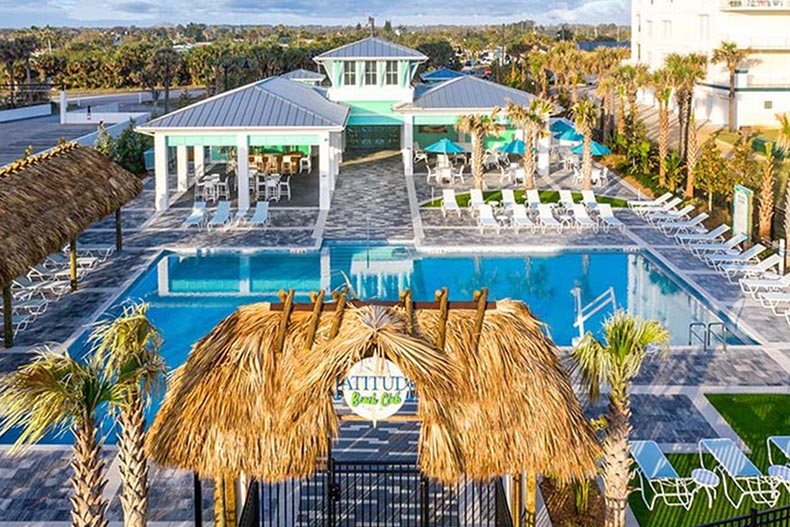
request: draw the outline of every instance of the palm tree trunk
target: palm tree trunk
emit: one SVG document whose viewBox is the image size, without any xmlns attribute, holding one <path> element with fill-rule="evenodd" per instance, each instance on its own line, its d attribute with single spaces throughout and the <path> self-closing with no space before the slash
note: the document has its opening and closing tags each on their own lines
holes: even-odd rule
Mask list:
<svg viewBox="0 0 790 527">
<path fill-rule="evenodd" d="M 592 188 L 592 144 L 592 130 L 585 130 L 584 133 L 583 160 L 583 190 L 589 190 Z"/>
<path fill-rule="evenodd" d="M 728 102 L 729 106 L 728 127 L 730 132 L 734 132 L 736 129 L 736 109 L 735 105 L 736 101 L 735 94 L 735 83 L 736 73 L 734 69 L 731 68 L 729 78 L 729 87 Z"/>
<path fill-rule="evenodd" d="M 686 148 L 687 144 L 686 139 L 686 133 L 687 129 L 685 125 L 686 122 L 685 97 L 680 93 L 676 99 L 678 118 L 678 150 L 683 161 L 686 161 Z"/>
<path fill-rule="evenodd" d="M 695 180 L 695 169 L 698 158 L 697 132 L 693 113 L 688 120 L 689 131 L 688 129 L 687 160 L 687 177 L 685 194 L 687 198 L 694 198 Z"/>
<path fill-rule="evenodd" d="M 659 102 L 659 136 L 658 140 L 659 162 L 659 186 L 663 187 L 666 186 L 666 177 L 667 169 L 666 165 L 668 153 L 669 129 L 669 114 L 666 102 Z"/>
<path fill-rule="evenodd" d="M 96 437 L 96 423 L 92 416 L 83 418 L 83 422 L 73 428 L 74 442 L 72 446 L 73 459 L 71 465 L 73 473 L 71 477 L 73 492 L 71 499 L 71 505 L 72 527 L 106 527 L 107 523 L 104 515 L 108 504 L 103 497 L 103 491 L 107 481 L 104 472 L 104 462 L 101 455 L 101 446 Z"/>
<path fill-rule="evenodd" d="M 144 407 L 142 398 L 139 391 L 131 394 L 128 406 L 122 410 L 119 416 L 120 432 L 118 447 L 119 466 L 122 480 L 122 487 L 120 499 L 124 515 L 124 526 L 129 527 L 145 527 L 147 518 L 148 502 L 148 465 L 144 450 L 145 428 Z"/>
<path fill-rule="evenodd" d="M 525 132 L 525 150 L 523 160 L 525 175 L 525 189 L 529 190 L 535 188 L 534 175 L 536 166 L 535 149 L 535 137 L 536 135 L 532 129 L 528 128 Z"/>
<path fill-rule="evenodd" d="M 631 431 L 630 418 L 631 412 L 627 394 L 620 397 L 610 395 L 608 414 L 608 424 L 603 446 L 604 459 L 602 476 L 605 488 L 605 503 L 606 507 L 605 520 L 605 527 L 625 527 L 625 514 L 629 489 L 630 470 L 629 447 L 629 438 Z"/>
<path fill-rule="evenodd" d="M 524 512 L 524 527 L 535 527 L 537 518 L 537 474 L 528 472 L 525 475 L 525 489 Z"/>
<path fill-rule="evenodd" d="M 606 94 L 604 94 L 601 99 L 600 114 L 600 126 L 602 134 L 602 141 L 605 145 L 608 141 L 607 118 L 607 105 L 608 103 Z"/>
<path fill-rule="evenodd" d="M 623 95 L 618 95 L 617 125 L 617 132 L 620 137 L 625 136 L 625 101 Z"/>
<path fill-rule="evenodd" d="M 475 189 L 483 190 L 483 177 L 484 171 L 483 162 L 484 158 L 483 141 L 483 137 L 477 133 L 472 135 L 473 145 L 472 166 Z"/>
</svg>

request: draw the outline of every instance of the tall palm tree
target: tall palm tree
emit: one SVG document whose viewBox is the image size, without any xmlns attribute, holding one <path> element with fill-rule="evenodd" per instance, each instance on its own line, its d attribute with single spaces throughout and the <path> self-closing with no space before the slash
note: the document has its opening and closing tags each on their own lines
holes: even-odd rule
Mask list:
<svg viewBox="0 0 790 527">
<path fill-rule="evenodd" d="M 164 112 L 169 113 L 170 89 L 174 81 L 177 77 L 181 59 L 177 52 L 170 47 L 164 47 L 157 50 L 151 58 L 149 68 L 162 86 L 164 90 Z"/>
<path fill-rule="evenodd" d="M 48 433 L 70 431 L 74 437 L 71 481 L 73 492 L 71 499 L 72 527 L 104 527 L 107 503 L 102 494 L 107 482 L 97 426 L 97 412 L 100 405 L 119 400 L 119 391 L 103 375 L 99 364 L 91 358 L 81 364 L 70 356 L 44 350 L 31 362 L 3 378 L 0 384 L 0 436 L 15 427 L 22 430 L 14 446 L 14 451 L 38 442 Z"/>
<path fill-rule="evenodd" d="M 118 421 L 120 428 L 118 439 L 118 457 L 122 483 L 120 499 L 124 515 L 124 524 L 128 527 L 145 527 L 148 505 L 148 467 L 144 447 L 146 425 L 144 411 L 153 393 L 163 385 L 166 366 L 159 352 L 162 342 L 160 333 L 147 316 L 148 304 L 140 303 L 125 306 L 121 315 L 101 323 L 91 332 L 90 341 L 94 345 L 97 358 L 103 362 L 106 377 L 115 379 L 115 385 L 123 388 L 122 397 L 118 404 Z"/>
<path fill-rule="evenodd" d="M 729 106 L 728 127 L 730 132 L 735 131 L 736 127 L 736 97 L 735 84 L 737 71 L 739 64 L 745 60 L 751 53 L 751 49 L 747 48 L 743 49 L 739 48 L 735 42 L 727 41 L 723 41 L 718 48 L 713 51 L 711 58 L 712 63 L 723 63 L 727 68 L 729 75 L 729 85 L 728 102 Z"/>
<path fill-rule="evenodd" d="M 671 53 L 665 59 L 665 65 L 668 69 L 674 90 L 676 102 L 678 107 L 678 116 L 680 128 L 679 138 L 680 142 L 679 149 L 682 157 L 688 164 L 688 147 L 691 115 L 693 111 L 693 102 L 694 90 L 697 83 L 705 78 L 707 67 L 707 57 L 702 54 L 684 54 Z"/>
<path fill-rule="evenodd" d="M 472 172 L 476 189 L 483 189 L 483 181 L 484 169 L 483 165 L 484 157 L 484 141 L 486 136 L 497 135 L 504 131 L 504 126 L 498 123 L 497 120 L 500 108 L 496 107 L 491 115 L 471 114 L 463 115 L 458 118 L 456 126 L 459 132 L 466 133 L 471 135 L 473 148 L 472 157 Z"/>
<path fill-rule="evenodd" d="M 548 62 L 546 53 L 538 50 L 533 50 L 527 54 L 527 65 L 532 79 L 535 86 L 535 91 L 543 97 L 548 97 Z"/>
<path fill-rule="evenodd" d="M 508 102 L 506 112 L 510 121 L 522 128 L 525 146 L 523 160 L 525 175 L 525 189 L 535 189 L 534 177 L 536 166 L 536 156 L 537 142 L 540 135 L 545 129 L 550 114 L 554 108 L 553 104 L 549 101 L 540 97 L 533 100 L 528 107 Z"/>
<path fill-rule="evenodd" d="M 16 104 L 15 71 L 16 62 L 20 57 L 20 49 L 15 40 L 0 39 L 0 61 L 5 64 L 9 80 L 10 102 L 13 108 Z"/>
<path fill-rule="evenodd" d="M 779 125 L 779 131 L 777 139 L 777 144 L 780 148 L 784 149 L 786 153 L 790 151 L 790 112 L 786 112 L 782 114 L 776 114 L 776 118 Z"/>
<path fill-rule="evenodd" d="M 775 171 L 775 156 L 773 150 L 773 145 L 770 141 L 765 144 L 765 158 L 763 164 L 759 198 L 758 221 L 758 235 L 761 239 L 770 240 L 774 213 L 774 205 L 775 199 L 774 195 Z"/>
<path fill-rule="evenodd" d="M 598 400 L 603 386 L 609 386 L 605 434 L 603 441 L 603 460 L 602 473 L 605 489 L 606 515 L 605 523 L 606 527 L 624 527 L 630 476 L 629 439 L 632 428 L 630 421 L 631 416 L 629 390 L 634 378 L 639 372 L 649 350 L 656 345 L 667 346 L 669 342 L 669 333 L 659 322 L 643 320 L 619 310 L 604 323 L 604 340 L 603 344 L 589 332 L 572 351 L 573 367 L 580 376 L 581 381 L 591 400 Z"/>
<path fill-rule="evenodd" d="M 661 187 L 666 186 L 666 178 L 667 168 L 666 164 L 669 151 L 669 135 L 670 131 L 669 110 L 669 105 L 672 93 L 672 83 L 669 72 L 666 68 L 662 68 L 654 72 L 651 79 L 651 83 L 658 106 L 659 133 L 658 140 L 659 170 L 659 178 L 658 182 Z"/>
<path fill-rule="evenodd" d="M 687 175 L 685 193 L 686 198 L 694 198 L 696 174 L 695 168 L 699 159 L 698 134 L 696 126 L 695 116 L 692 112 L 688 118 L 689 123 L 689 127 L 687 135 L 688 139 L 686 161 Z"/>
<path fill-rule="evenodd" d="M 592 133 L 596 122 L 598 118 L 598 111 L 594 102 L 589 99 L 584 99 L 576 104 L 572 109 L 575 124 L 580 133 L 584 135 L 582 164 L 583 176 L 583 187 L 586 191 L 592 188 Z"/>
</svg>

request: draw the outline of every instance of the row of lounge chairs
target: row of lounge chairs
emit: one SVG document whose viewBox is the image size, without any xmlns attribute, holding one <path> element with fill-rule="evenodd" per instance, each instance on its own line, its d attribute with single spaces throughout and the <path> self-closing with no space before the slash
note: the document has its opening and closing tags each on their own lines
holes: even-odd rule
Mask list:
<svg viewBox="0 0 790 527">
<path fill-rule="evenodd" d="M 69 248 L 65 247 L 62 252 L 50 255 L 41 263 L 31 268 L 25 276 L 20 276 L 13 280 L 11 285 L 12 297 L 12 331 L 14 337 L 33 323 L 37 318 L 45 313 L 51 303 L 57 300 L 70 290 L 71 285 Z M 113 250 L 109 249 L 78 249 L 77 254 L 77 278 L 81 279 L 109 257 Z M 4 315 L 0 306 L 0 316 Z"/>
<path fill-rule="evenodd" d="M 654 441 L 631 441 L 631 454 L 636 466 L 636 473 L 640 485 L 635 489 L 640 492 L 647 509 L 652 510 L 660 499 L 666 506 L 683 506 L 686 510 L 690 509 L 696 494 L 702 489 L 707 493 L 708 506 L 712 507 L 718 485 L 723 484 L 724 495 L 733 507 L 738 508 L 746 497 L 759 505 L 775 506 L 780 496 L 781 486 L 790 492 L 790 436 L 771 436 L 767 440 L 769 467 L 764 475 L 730 438 L 702 439 L 698 444 L 700 467 L 693 470 L 690 477 L 681 477 Z M 778 451 L 784 458 L 784 464 L 773 462 L 773 451 Z M 713 459 L 712 471 L 705 464 L 706 455 Z"/>
<path fill-rule="evenodd" d="M 482 233 L 487 229 L 495 230 L 499 234 L 502 228 L 509 226 L 518 234 L 523 228 L 533 233 L 540 231 L 545 233 L 552 229 L 560 232 L 568 227 L 581 232 L 586 229 L 596 232 L 602 229 L 608 232 L 612 227 L 624 232 L 625 226 L 614 214 L 610 204 L 598 203 L 597 199 L 592 191 L 583 191 L 580 204 L 574 201 L 571 191 L 561 189 L 559 203 L 542 203 L 538 190 L 526 190 L 525 203 L 517 203 L 513 189 L 502 189 L 502 202 L 486 202 L 480 189 L 471 189 L 468 208 L 473 217 L 477 217 L 477 225 Z M 454 189 L 443 189 L 441 208 L 444 217 L 449 213 L 456 213 L 459 218 L 462 214 L 462 208 L 458 203 Z"/>
<path fill-rule="evenodd" d="M 269 211 L 269 201 L 257 201 L 252 216 L 248 218 L 248 210 L 238 210 L 235 215 L 232 212 L 230 201 L 219 201 L 211 218 L 208 217 L 209 214 L 206 208 L 206 202 L 200 201 L 194 203 L 191 213 L 184 222 L 184 227 L 190 227 L 194 226 L 208 229 L 232 225 L 264 226 L 268 225 L 270 220 Z"/>
</svg>

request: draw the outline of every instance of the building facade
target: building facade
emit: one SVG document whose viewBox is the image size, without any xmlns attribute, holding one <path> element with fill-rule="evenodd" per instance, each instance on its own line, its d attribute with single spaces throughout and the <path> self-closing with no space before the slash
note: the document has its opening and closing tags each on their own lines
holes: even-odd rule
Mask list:
<svg viewBox="0 0 790 527">
<path fill-rule="evenodd" d="M 749 126 L 776 126 L 775 114 L 790 110 L 790 16 L 790 0 L 632 0 L 632 61 L 647 64 L 652 71 L 662 66 L 667 55 L 671 53 L 702 53 L 709 56 L 724 41 L 733 41 L 741 48 L 750 48 L 753 52 L 741 66 L 736 76 L 736 127 Z M 695 106 L 697 119 L 720 125 L 728 124 L 728 104 L 729 74 L 724 64 L 710 64 L 707 77 L 697 88 Z"/>
</svg>

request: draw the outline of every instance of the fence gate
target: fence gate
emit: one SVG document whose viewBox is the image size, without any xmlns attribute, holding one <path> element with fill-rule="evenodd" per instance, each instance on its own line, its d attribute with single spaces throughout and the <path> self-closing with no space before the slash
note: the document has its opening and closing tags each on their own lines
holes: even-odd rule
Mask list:
<svg viewBox="0 0 790 527">
<path fill-rule="evenodd" d="M 486 483 L 464 481 L 452 486 L 445 486 L 424 477 L 415 464 L 406 462 L 368 461 L 360 462 L 330 461 L 325 469 L 309 480 L 295 480 L 273 485 L 252 483 L 239 523 L 241 527 L 510 527 L 510 518 L 501 481 L 497 479 Z"/>
</svg>

